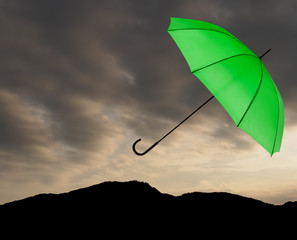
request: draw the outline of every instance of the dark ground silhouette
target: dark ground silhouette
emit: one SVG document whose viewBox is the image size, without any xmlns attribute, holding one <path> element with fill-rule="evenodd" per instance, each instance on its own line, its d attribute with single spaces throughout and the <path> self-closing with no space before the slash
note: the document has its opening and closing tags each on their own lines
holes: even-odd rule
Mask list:
<svg viewBox="0 0 297 240">
<path fill-rule="evenodd" d="M 197 234 L 197 239 L 208 239 L 215 236 L 232 236 L 240 240 L 242 236 L 247 237 L 262 234 L 266 236 L 283 236 L 295 228 L 295 220 L 297 212 L 297 202 L 292 202 L 279 206 L 268 204 L 258 200 L 227 193 L 203 193 L 197 192 L 184 194 L 180 196 L 174 196 L 167 194 L 161 193 L 147 183 L 135 181 L 128 182 L 107 182 L 62 194 L 42 194 L 5 204 L 0 206 L 0 215 L 2 231 L 12 228 L 9 234 L 20 234 L 19 229 L 25 229 L 22 234 L 44 233 L 46 236 L 58 234 L 59 236 L 78 237 L 77 234 L 102 236 L 97 239 L 118 239 L 119 237 L 145 239 L 158 236 L 166 239 L 173 237 L 184 236 L 180 239 L 188 239 L 187 235 Z"/>
</svg>

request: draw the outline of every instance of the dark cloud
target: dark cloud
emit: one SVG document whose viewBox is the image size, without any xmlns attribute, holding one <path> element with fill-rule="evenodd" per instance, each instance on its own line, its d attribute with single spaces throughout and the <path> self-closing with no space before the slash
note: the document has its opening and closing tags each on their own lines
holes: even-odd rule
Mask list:
<svg viewBox="0 0 297 240">
<path fill-rule="evenodd" d="M 191 74 L 185 61 L 167 32 L 171 17 L 179 17 L 199 19 L 217 24 L 232 32 L 259 55 L 269 48 L 274 49 L 264 60 L 282 94 L 286 108 L 287 124 L 296 125 L 295 95 L 296 87 L 294 62 L 296 58 L 295 44 L 297 35 L 296 26 L 296 2 L 288 0 L 284 1 L 216 1 L 209 0 L 197 1 L 188 0 L 184 1 L 150 1 L 116 0 L 90 1 L 65 0 L 42 1 L 36 0 L 22 1 L 10 0 L 0 2 L 0 47 L 1 51 L 0 64 L 1 77 L 0 82 L 0 162 L 3 170 L 8 169 L 11 174 L 18 167 L 42 162 L 54 169 L 53 161 L 60 160 L 56 168 L 64 168 L 66 163 L 86 163 L 89 158 L 104 162 L 107 156 L 114 154 L 122 147 L 122 141 L 131 140 L 131 136 L 140 136 L 152 141 L 160 137 L 210 96 L 208 90 Z M 210 122 L 217 125 L 212 132 L 206 131 L 216 141 L 235 141 L 234 148 L 250 145 L 244 138 L 238 137 L 238 131 L 231 131 L 235 125 L 221 107 L 218 102 L 214 102 L 201 112 L 199 124 L 207 127 Z"/>
<path fill-rule="evenodd" d="M 7 150 L 13 152 L 17 152 L 22 155 L 33 154 L 46 147 L 51 140 L 52 136 L 48 125 L 43 115 L 43 112 L 41 108 L 36 108 L 34 109 L 22 99 L 15 95 L 11 93 L 3 91 L 0 91 L 0 101 L 1 115 L 0 119 L 1 131 L 0 145 L 2 150 Z"/>
</svg>

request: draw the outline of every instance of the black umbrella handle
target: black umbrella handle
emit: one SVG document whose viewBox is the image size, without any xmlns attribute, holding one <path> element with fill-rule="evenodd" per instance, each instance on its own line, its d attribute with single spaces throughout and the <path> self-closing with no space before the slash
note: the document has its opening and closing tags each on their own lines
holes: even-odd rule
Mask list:
<svg viewBox="0 0 297 240">
<path fill-rule="evenodd" d="M 137 151 L 135 147 L 137 143 L 141 141 L 141 139 L 137 139 L 139 140 L 135 141 L 132 147 L 133 151 L 136 155 L 140 156 L 144 155 L 154 148 L 159 142 L 159 141 L 153 144 L 152 146 L 142 153 L 140 153 Z"/>
<path fill-rule="evenodd" d="M 141 141 L 141 139 L 139 139 L 136 141 L 134 143 L 132 147 L 133 151 L 136 155 L 140 156 L 144 155 L 154 148 L 157 144 L 165 138 L 177 128 L 188 119 L 199 110 L 211 100 L 215 97 L 213 96 L 212 96 L 205 102 L 194 111 L 182 121 L 175 127 L 165 135 L 159 140 L 152 145 L 152 146 L 142 153 L 139 153 L 135 148 L 137 143 Z"/>
</svg>

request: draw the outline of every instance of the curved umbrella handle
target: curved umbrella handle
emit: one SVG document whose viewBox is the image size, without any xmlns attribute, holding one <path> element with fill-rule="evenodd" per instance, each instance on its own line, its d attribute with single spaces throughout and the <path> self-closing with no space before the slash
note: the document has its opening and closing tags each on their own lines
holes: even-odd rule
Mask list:
<svg viewBox="0 0 297 240">
<path fill-rule="evenodd" d="M 141 141 L 141 139 L 137 139 L 139 140 L 135 141 L 132 147 L 133 150 L 136 155 L 141 156 L 146 154 L 147 153 L 156 146 L 159 142 L 160 141 L 155 142 L 152 146 L 142 153 L 139 153 L 136 149 L 135 147 L 137 143 Z"/>
</svg>

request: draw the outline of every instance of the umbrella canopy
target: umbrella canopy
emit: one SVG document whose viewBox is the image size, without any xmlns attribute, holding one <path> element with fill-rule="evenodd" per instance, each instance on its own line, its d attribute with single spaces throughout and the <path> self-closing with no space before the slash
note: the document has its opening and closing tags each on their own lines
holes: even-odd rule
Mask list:
<svg viewBox="0 0 297 240">
<path fill-rule="evenodd" d="M 272 155 L 280 150 L 282 140 L 284 125 L 284 105 L 280 93 L 261 60 L 263 54 L 260 58 L 249 49 L 243 43 L 230 33 L 222 28 L 213 24 L 196 20 L 176 18 L 171 18 L 171 22 L 168 31 L 181 51 L 189 65 L 191 71 L 210 91 L 227 111 L 238 127 L 245 131 L 261 145 Z"/>
</svg>

